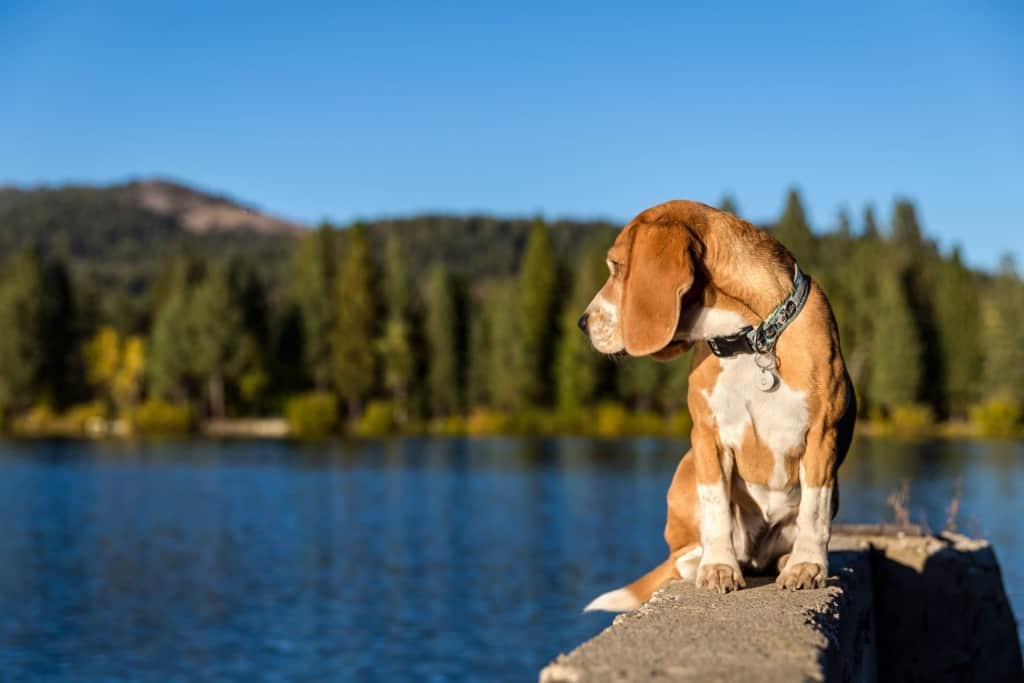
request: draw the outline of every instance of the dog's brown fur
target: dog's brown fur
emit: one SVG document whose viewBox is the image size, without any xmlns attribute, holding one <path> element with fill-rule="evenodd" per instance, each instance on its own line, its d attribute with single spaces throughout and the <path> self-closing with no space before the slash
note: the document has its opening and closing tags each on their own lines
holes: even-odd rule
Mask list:
<svg viewBox="0 0 1024 683">
<path fill-rule="evenodd" d="M 756 326 L 793 292 L 794 257 L 772 236 L 730 214 L 690 201 L 671 201 L 643 211 L 624 228 L 607 254 L 611 274 L 586 313 L 592 343 L 601 351 L 670 360 L 694 345 L 687 402 L 694 421 L 690 451 L 681 459 L 668 492 L 668 511 L 665 532 L 670 558 L 624 590 L 644 602 L 659 585 L 680 574 L 674 560 L 702 544 L 700 485 L 724 487 L 730 508 L 736 516 L 759 509 L 750 498 L 751 485 L 768 487 L 774 471 L 783 471 L 785 482 L 772 484 L 782 490 L 827 491 L 833 517 L 838 504 L 836 473 L 851 440 L 855 407 L 853 390 L 846 372 L 833 313 L 821 287 L 814 281 L 802 312 L 783 333 L 776 347 L 777 374 L 788 389 L 805 397 L 807 422 L 797 446 L 786 451 L 779 469 L 774 455 L 751 421 L 738 448 L 725 445 L 709 398 L 724 368 L 703 339 L 690 333 L 700 310 L 713 309 Z M 753 568 L 781 565 L 780 586 L 794 589 L 822 585 L 827 570 L 817 551 L 814 562 L 790 563 L 784 541 L 771 548 L 747 548 L 757 559 Z M 735 562 L 705 566 L 704 557 L 696 578 L 698 586 L 727 591 L 743 585 L 743 577 Z M 804 550 L 816 544 L 793 508 L 791 521 Z"/>
</svg>

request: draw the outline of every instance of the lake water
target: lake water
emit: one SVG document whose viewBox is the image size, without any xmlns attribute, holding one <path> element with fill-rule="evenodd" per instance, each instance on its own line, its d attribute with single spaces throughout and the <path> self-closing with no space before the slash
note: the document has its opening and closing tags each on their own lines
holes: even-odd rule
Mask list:
<svg viewBox="0 0 1024 683">
<path fill-rule="evenodd" d="M 510 439 L 421 439 L 301 445 L 280 442 L 94 443 L 0 443 L 0 681 L 99 681 L 534 680 L 541 665 L 611 623 L 608 615 L 579 613 L 592 596 L 633 579 L 663 559 L 664 493 L 685 442 L 668 440 Z M 1024 444 L 941 441 L 917 443 L 857 440 L 842 473 L 842 521 L 875 521 L 888 516 L 886 497 L 909 478 L 913 519 L 941 529 L 947 505 L 962 480 L 961 528 L 994 541 L 1014 607 L 1024 610 L 1024 536 L 1020 490 L 1024 482 Z"/>
</svg>

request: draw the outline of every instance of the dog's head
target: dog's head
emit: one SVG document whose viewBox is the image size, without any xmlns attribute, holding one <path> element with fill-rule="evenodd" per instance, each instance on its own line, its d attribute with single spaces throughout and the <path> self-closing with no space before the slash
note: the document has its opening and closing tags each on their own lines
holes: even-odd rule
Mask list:
<svg viewBox="0 0 1024 683">
<path fill-rule="evenodd" d="M 606 255 L 610 276 L 581 316 L 579 325 L 597 350 L 606 354 L 627 353 L 632 356 L 652 356 L 660 360 L 670 360 L 690 347 L 690 343 L 676 338 L 683 298 L 694 286 L 697 273 L 695 257 L 697 245 L 690 230 L 679 221 L 652 220 L 645 211 L 623 229 Z"/>
</svg>

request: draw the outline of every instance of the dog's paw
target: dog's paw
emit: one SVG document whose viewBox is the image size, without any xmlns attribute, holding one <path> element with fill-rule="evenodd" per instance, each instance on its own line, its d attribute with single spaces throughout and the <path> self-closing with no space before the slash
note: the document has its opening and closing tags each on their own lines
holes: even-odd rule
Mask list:
<svg viewBox="0 0 1024 683">
<path fill-rule="evenodd" d="M 697 588 L 711 590 L 724 594 L 738 589 L 745 586 L 745 581 L 739 569 L 726 564 L 707 564 L 699 567 L 697 572 L 696 583 Z"/>
<path fill-rule="evenodd" d="M 789 562 L 785 568 L 781 571 L 776 581 L 776 585 L 782 590 L 797 590 L 815 588 L 822 588 L 826 585 L 827 571 L 822 564 L 811 562 Z"/>
</svg>

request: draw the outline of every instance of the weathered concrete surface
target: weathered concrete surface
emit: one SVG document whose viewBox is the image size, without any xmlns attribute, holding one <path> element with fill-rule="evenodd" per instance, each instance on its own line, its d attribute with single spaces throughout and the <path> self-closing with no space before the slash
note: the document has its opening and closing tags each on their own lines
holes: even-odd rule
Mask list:
<svg viewBox="0 0 1024 683">
<path fill-rule="evenodd" d="M 784 681 L 823 680 L 825 668 L 839 673 L 844 666 L 841 654 L 844 637 L 848 640 L 849 680 L 857 679 L 857 669 L 873 668 L 873 662 L 858 662 L 871 656 L 870 620 L 871 600 L 869 559 L 864 552 L 839 552 L 829 557 L 834 578 L 826 589 L 795 592 L 780 591 L 770 578 L 749 577 L 747 589 L 726 595 L 697 590 L 693 585 L 675 581 L 659 591 L 648 604 L 633 612 L 618 616 L 612 626 L 568 655 L 561 656 L 540 675 L 542 683 L 589 681 L 680 680 L 723 681 Z"/>
<path fill-rule="evenodd" d="M 848 533 L 836 528 L 829 559 L 831 579 L 824 590 L 780 592 L 769 578 L 748 577 L 748 588 L 728 595 L 695 590 L 694 586 L 675 581 L 657 592 L 650 602 L 634 612 L 618 616 L 611 626 L 567 655 L 561 655 L 540 673 L 541 683 L 670 680 L 730 681 L 1024 680 L 1015 624 L 1003 587 L 995 557 L 987 543 L 953 535 L 935 537 L 903 534 L 886 527 L 858 527 Z"/>
</svg>

